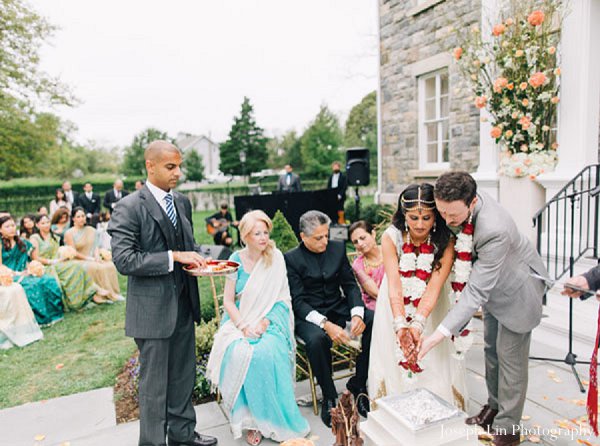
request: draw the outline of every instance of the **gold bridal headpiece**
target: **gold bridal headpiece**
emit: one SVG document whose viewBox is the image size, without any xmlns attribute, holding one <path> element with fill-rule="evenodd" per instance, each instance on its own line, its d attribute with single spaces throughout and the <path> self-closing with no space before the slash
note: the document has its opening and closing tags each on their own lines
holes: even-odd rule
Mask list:
<svg viewBox="0 0 600 446">
<path fill-rule="evenodd" d="M 409 210 L 415 209 L 420 212 L 424 210 L 435 210 L 435 200 L 422 200 L 422 191 L 421 186 L 418 186 L 418 195 L 417 199 L 410 200 L 406 199 L 402 195 L 401 201 L 401 205 L 405 212 Z"/>
</svg>

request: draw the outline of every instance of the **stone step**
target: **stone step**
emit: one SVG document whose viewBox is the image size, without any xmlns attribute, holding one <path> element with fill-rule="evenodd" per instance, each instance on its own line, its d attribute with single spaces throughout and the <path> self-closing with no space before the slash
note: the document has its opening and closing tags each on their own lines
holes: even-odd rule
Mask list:
<svg viewBox="0 0 600 446">
<path fill-rule="evenodd" d="M 137 444 L 139 436 L 139 421 L 133 421 L 86 434 L 78 438 L 74 438 L 70 440 L 71 446 L 98 446 L 102 445 L 119 446 L 128 446 Z M 229 431 L 228 422 L 219 405 L 215 402 L 209 402 L 195 407 L 197 422 L 196 431 L 208 434 L 208 430 L 224 427 Z M 59 443 L 54 446 L 60 446 Z"/>
<path fill-rule="evenodd" d="M 104 388 L 53 399 L 30 403 L 0 411 L 0 423 L 2 434 L 0 438 L 0 446 L 30 446 L 36 443 L 36 438 L 40 439 L 39 444 L 50 445 L 58 445 L 76 438 L 107 429 L 113 429 L 116 425 L 116 418 L 113 400 L 113 388 Z"/>
</svg>

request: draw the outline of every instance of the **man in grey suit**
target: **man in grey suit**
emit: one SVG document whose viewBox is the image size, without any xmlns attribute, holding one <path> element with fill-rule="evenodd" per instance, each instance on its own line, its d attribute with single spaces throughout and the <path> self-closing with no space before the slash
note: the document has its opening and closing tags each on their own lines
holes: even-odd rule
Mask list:
<svg viewBox="0 0 600 446">
<path fill-rule="evenodd" d="M 443 175 L 437 180 L 434 193 L 437 209 L 453 232 L 458 233 L 470 219 L 474 226 L 471 274 L 458 302 L 451 310 L 433 334 L 423 340 L 419 353 L 419 360 L 445 337 L 452 335 L 457 336 L 479 308 L 483 307 L 486 382 L 488 391 L 488 401 L 479 414 L 466 420 L 466 424 L 477 424 L 494 434 L 493 444 L 497 446 L 512 446 L 520 443 L 519 427 L 526 395 L 528 376 L 528 358 L 532 330 L 540 323 L 542 312 L 542 298 L 545 291 L 545 283 L 531 274 L 547 277 L 547 272 L 541 259 L 528 239 L 519 232 L 511 216 L 493 198 L 482 192 L 477 193 L 475 180 L 467 172 L 450 172 Z"/>
<path fill-rule="evenodd" d="M 303 190 L 301 185 L 300 178 L 297 174 L 293 173 L 293 169 L 290 164 L 286 164 L 284 168 L 286 173 L 280 176 L 278 183 L 278 192 L 299 192 Z"/>
<path fill-rule="evenodd" d="M 108 231 L 112 237 L 111 241 L 113 260 L 120 273 L 128 276 L 125 334 L 134 338 L 140 352 L 139 404 L 140 408 L 140 430 L 139 445 L 150 446 L 166 445 L 167 436 L 169 446 L 178 445 L 206 446 L 217 444 L 216 438 L 198 434 L 195 430 L 196 421 L 192 398 L 196 374 L 194 321 L 200 322 L 200 308 L 197 281 L 182 270 L 185 265 L 200 266 L 206 262 L 194 249 L 191 204 L 185 196 L 173 191 L 181 174 L 182 154 L 174 145 L 161 140 L 150 143 L 145 152 L 145 160 L 148 177 L 145 187 L 121 199 L 110 220 Z"/>
</svg>

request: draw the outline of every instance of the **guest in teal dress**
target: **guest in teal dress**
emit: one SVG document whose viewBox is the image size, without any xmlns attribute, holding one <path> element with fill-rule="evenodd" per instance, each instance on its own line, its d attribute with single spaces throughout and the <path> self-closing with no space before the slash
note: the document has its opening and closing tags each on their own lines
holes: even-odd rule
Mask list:
<svg viewBox="0 0 600 446">
<path fill-rule="evenodd" d="M 26 273 L 28 262 L 32 259 L 37 261 L 37 253 L 30 242 L 17 236 L 15 222 L 11 216 L 2 216 L 0 220 L 0 233 L 2 240 L 2 264 L 19 274 L 15 281 L 21 284 L 26 293 L 27 299 L 34 313 L 37 322 L 41 325 L 50 325 L 63 319 L 62 293 L 58 283 L 52 276 L 45 274 L 39 276 L 31 275 Z"/>
<path fill-rule="evenodd" d="M 216 335 L 207 366 L 207 376 L 214 387 L 218 387 L 222 396 L 222 403 L 229 420 L 234 439 L 239 439 L 246 430 L 246 441 L 252 445 L 258 445 L 264 436 L 278 442 L 307 435 L 310 430 L 308 422 L 300 413 L 294 396 L 295 356 L 294 325 L 285 262 L 281 253 L 269 238 L 272 222 L 262 211 L 253 211 L 246 214 L 239 223 L 240 235 L 247 248 L 233 254 L 230 258 L 241 265 L 237 272 L 227 277 L 223 301 L 226 314 Z"/>
</svg>

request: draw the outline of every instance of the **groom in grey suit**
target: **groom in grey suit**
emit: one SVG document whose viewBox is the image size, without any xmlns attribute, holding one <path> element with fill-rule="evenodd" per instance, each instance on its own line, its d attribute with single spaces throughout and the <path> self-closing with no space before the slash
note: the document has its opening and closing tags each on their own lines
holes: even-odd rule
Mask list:
<svg viewBox="0 0 600 446">
<path fill-rule="evenodd" d="M 183 265 L 201 266 L 206 262 L 195 250 L 190 202 L 185 196 L 173 191 L 181 174 L 182 155 L 175 146 L 165 141 L 153 141 L 144 152 L 148 178 L 144 187 L 120 200 L 115 207 L 108 228 L 110 235 L 114 263 L 121 274 L 128 276 L 125 334 L 134 338 L 140 353 L 139 403 L 140 409 L 140 428 L 139 445 L 150 446 L 166 445 L 167 436 L 169 446 L 180 445 L 204 446 L 217 444 L 216 438 L 195 433 L 196 420 L 192 397 L 196 374 L 194 322 L 200 323 L 199 293 L 196 279 L 183 272 Z"/>
<path fill-rule="evenodd" d="M 472 270 L 468 281 L 457 304 L 453 307 L 434 333 L 424 340 L 420 348 L 419 359 L 444 338 L 451 335 L 457 336 L 479 308 L 483 307 L 486 381 L 488 392 L 488 401 L 479 414 L 466 420 L 467 424 L 477 424 L 494 434 L 493 444 L 497 446 L 512 446 L 520 443 L 519 427 L 526 395 L 528 378 L 528 358 L 532 330 L 540 323 L 542 312 L 542 298 L 545 291 L 544 281 L 533 277 L 532 273 L 547 277 L 547 272 L 540 257 L 528 239 L 519 231 L 510 215 L 493 198 L 482 192 L 477 193 L 475 180 L 467 172 L 450 172 L 443 175 L 437 180 L 434 193 L 437 209 L 453 232 L 458 233 L 470 219 L 474 226 L 472 259 Z"/>
</svg>

